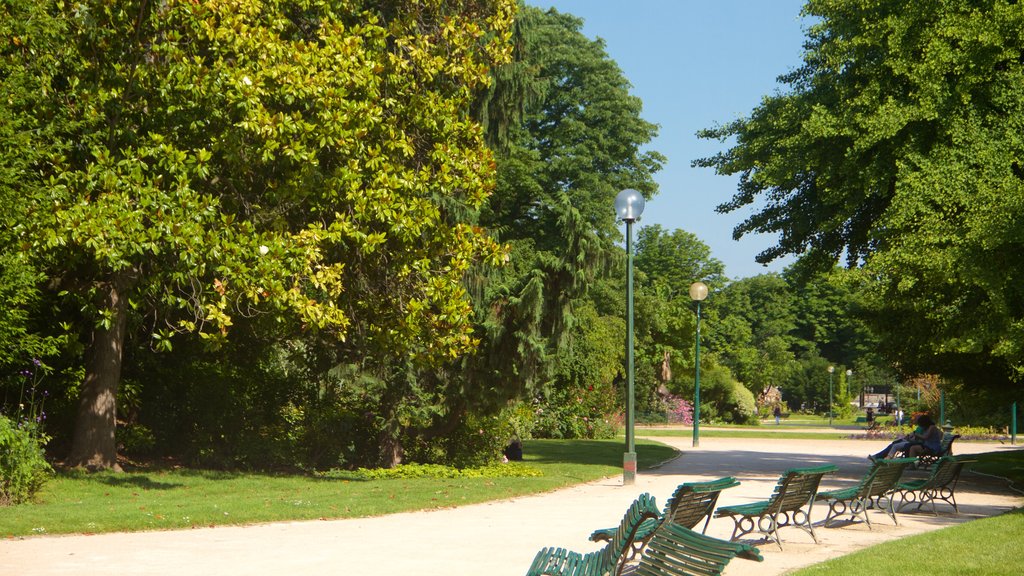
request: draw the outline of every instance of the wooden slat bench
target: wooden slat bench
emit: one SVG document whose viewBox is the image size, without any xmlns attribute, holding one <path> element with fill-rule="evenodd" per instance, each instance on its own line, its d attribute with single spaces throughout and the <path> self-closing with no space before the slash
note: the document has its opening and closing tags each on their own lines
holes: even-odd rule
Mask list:
<svg viewBox="0 0 1024 576">
<path fill-rule="evenodd" d="M 734 477 L 724 477 L 713 481 L 685 483 L 678 486 L 668 501 L 660 518 L 646 520 L 638 530 L 632 544 L 633 550 L 628 560 L 632 560 L 638 555 L 659 526 L 664 522 L 671 522 L 692 529 L 704 519 L 704 526 L 702 532 L 706 531 L 716 504 L 722 491 L 740 484 Z M 617 528 L 606 528 L 593 531 L 589 539 L 596 542 L 609 541 L 614 535 Z"/>
<path fill-rule="evenodd" d="M 902 511 L 903 507 L 916 502 L 918 511 L 926 502 L 931 504 L 933 514 L 937 515 L 935 500 L 941 500 L 951 505 L 955 514 L 960 513 L 955 499 L 955 488 L 963 468 L 971 460 L 963 460 L 950 456 L 940 457 L 928 478 L 900 483 L 896 488 L 902 500 L 897 510 Z"/>
<path fill-rule="evenodd" d="M 708 576 L 719 575 L 730 561 L 735 557 L 761 562 L 763 558 L 757 548 L 748 544 L 732 542 L 704 535 L 672 522 L 666 522 L 660 526 L 650 541 L 635 571 L 631 572 L 631 576 Z"/>
<path fill-rule="evenodd" d="M 829 511 L 823 523 L 826 527 L 832 521 L 848 511 L 851 513 L 851 522 L 861 515 L 869 528 L 873 530 L 867 510 L 871 508 L 877 508 L 886 512 L 898 526 L 898 523 L 893 505 L 893 497 L 896 492 L 898 483 L 906 467 L 917 460 L 913 458 L 902 458 L 898 459 L 879 459 L 874 461 L 871 467 L 861 480 L 857 486 L 841 489 L 819 492 L 815 499 L 829 503 Z M 883 499 L 887 502 L 884 508 L 881 503 Z"/>
<path fill-rule="evenodd" d="M 627 551 L 632 549 L 631 544 L 639 528 L 646 520 L 659 518 L 660 514 L 653 496 L 644 493 L 632 503 L 611 540 L 600 550 L 583 554 L 561 548 L 549 547 L 541 549 L 536 555 L 528 571 L 526 576 L 601 576 L 605 574 L 619 575 L 629 559 Z"/>
<path fill-rule="evenodd" d="M 735 540 L 756 530 L 763 534 L 767 540 L 773 540 L 782 549 L 781 540 L 778 535 L 778 528 L 792 525 L 800 528 L 809 533 L 814 541 L 818 542 L 811 523 L 810 514 L 820 481 L 825 474 L 833 473 L 838 469 L 834 464 L 816 467 L 791 469 L 784 472 L 780 478 L 771 497 L 767 500 L 747 504 L 719 507 L 714 517 L 729 517 L 736 523 L 730 540 Z"/>
</svg>

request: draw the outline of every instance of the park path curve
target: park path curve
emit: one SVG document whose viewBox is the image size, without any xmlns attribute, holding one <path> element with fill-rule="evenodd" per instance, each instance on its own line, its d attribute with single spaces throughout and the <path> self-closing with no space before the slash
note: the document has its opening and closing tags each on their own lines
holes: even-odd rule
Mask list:
<svg viewBox="0 0 1024 576">
<path fill-rule="evenodd" d="M 37 576 L 133 575 L 138 576 L 247 576 L 314 574 L 397 576 L 446 576 L 457 575 L 522 576 L 539 548 L 554 545 L 584 552 L 598 548 L 586 538 L 593 529 L 616 524 L 635 496 L 650 491 L 661 506 L 679 483 L 733 475 L 743 483 L 723 493 L 719 504 L 737 504 L 768 498 L 781 472 L 789 467 L 837 464 L 840 471 L 822 482 L 822 490 L 853 485 L 869 466 L 865 455 L 881 447 L 874 442 L 847 440 L 701 438 L 701 446 L 693 449 L 690 438 L 655 438 L 681 450 L 681 455 L 654 470 L 639 472 L 635 486 L 622 486 L 621 477 L 612 477 L 543 494 L 454 508 L 359 519 L 273 523 L 263 525 L 154 532 L 34 537 L 0 540 L 0 575 Z M 889 540 L 1001 513 L 1024 504 L 1024 499 L 995 479 L 966 473 L 956 493 L 962 514 L 955 516 L 941 505 L 938 517 L 928 513 L 901 513 L 899 527 L 879 512 L 872 516 L 874 531 L 861 524 L 815 529 L 822 543 L 816 545 L 805 532 L 791 528 L 781 530 L 785 551 L 772 544 L 759 545 L 765 562 L 733 561 L 724 573 L 729 576 L 779 574 Z M 957 441 L 958 455 L 1011 447 Z M 707 533 L 728 538 L 733 525 L 729 519 L 714 519 Z M 826 507 L 815 506 L 813 521 L 822 521 Z M 656 430 L 641 430 L 639 435 L 656 435 Z"/>
</svg>

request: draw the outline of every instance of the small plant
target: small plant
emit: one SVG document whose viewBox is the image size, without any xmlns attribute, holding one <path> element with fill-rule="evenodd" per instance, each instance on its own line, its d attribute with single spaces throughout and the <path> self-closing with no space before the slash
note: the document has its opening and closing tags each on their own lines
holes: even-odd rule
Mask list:
<svg viewBox="0 0 1024 576">
<path fill-rule="evenodd" d="M 370 469 L 360 468 L 355 472 L 361 479 L 371 480 L 422 478 L 440 479 L 445 478 L 466 478 L 539 477 L 544 475 L 541 471 L 533 467 L 519 463 L 510 462 L 467 468 L 462 468 L 433 464 L 408 464 L 386 469 Z M 331 473 L 326 473 L 324 477 L 331 477 Z"/>
<path fill-rule="evenodd" d="M 42 487 L 54 471 L 46 460 L 43 448 L 49 439 L 41 429 L 46 416 L 43 410 L 43 403 L 47 394 L 39 389 L 40 372 L 44 370 L 42 363 L 36 358 L 33 370 L 25 370 L 18 375 L 24 379 L 14 417 L 0 413 L 0 505 L 14 505 L 29 501 Z"/>
<path fill-rule="evenodd" d="M 684 424 L 688 425 L 693 423 L 693 404 L 689 400 L 673 395 L 668 395 L 665 399 L 667 410 L 668 423 L 675 424 Z"/>
</svg>

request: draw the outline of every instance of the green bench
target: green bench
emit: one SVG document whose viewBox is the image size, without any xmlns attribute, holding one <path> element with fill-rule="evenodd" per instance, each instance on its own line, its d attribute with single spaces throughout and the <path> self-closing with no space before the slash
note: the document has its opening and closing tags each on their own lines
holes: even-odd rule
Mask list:
<svg viewBox="0 0 1024 576">
<path fill-rule="evenodd" d="M 810 534 L 815 543 L 818 542 L 810 518 L 811 510 L 822 477 L 826 474 L 834 473 L 838 468 L 834 465 L 791 469 L 784 472 L 780 478 L 771 497 L 767 500 L 747 504 L 719 507 L 714 517 L 729 517 L 736 523 L 730 540 L 735 540 L 756 530 L 763 534 L 766 540 L 773 540 L 782 550 L 782 545 L 778 533 L 778 528 L 792 525 L 802 529 Z"/>
<path fill-rule="evenodd" d="M 704 482 L 685 483 L 678 486 L 668 501 L 660 518 L 645 520 L 638 529 L 632 543 L 632 551 L 626 561 L 634 559 L 643 549 L 658 527 L 665 522 L 671 522 L 692 529 L 703 520 L 705 520 L 702 532 L 706 532 L 707 527 L 721 492 L 726 489 L 740 485 L 739 481 L 732 477 L 726 477 L 715 480 Z M 617 530 L 615 527 L 595 530 L 588 539 L 596 542 L 609 541 L 613 538 Z"/>
<path fill-rule="evenodd" d="M 826 526 L 835 519 L 849 511 L 851 515 L 850 521 L 854 522 L 858 515 L 863 518 L 869 529 L 873 529 L 867 511 L 871 508 L 877 508 L 886 512 L 898 526 L 898 523 L 893 505 L 893 497 L 896 492 L 898 483 L 906 467 L 917 460 L 913 458 L 901 458 L 899 459 L 880 459 L 876 460 L 857 486 L 841 489 L 819 492 L 815 499 L 829 503 L 829 511 L 823 523 Z M 883 509 L 881 502 L 884 498 L 886 505 Z"/>
<path fill-rule="evenodd" d="M 941 449 L 938 453 L 930 452 L 923 453 L 917 457 L 917 468 L 927 470 L 941 458 L 953 455 L 952 445 L 956 439 L 960 438 L 960 435 L 955 435 L 946 431 L 940 445 Z"/>
<path fill-rule="evenodd" d="M 730 561 L 735 557 L 761 562 L 763 558 L 757 548 L 748 544 L 726 541 L 701 534 L 673 522 L 666 522 L 660 526 L 651 539 L 636 569 L 631 572 L 631 576 L 708 576 L 719 575 Z"/>
<path fill-rule="evenodd" d="M 955 499 L 955 489 L 960 475 L 965 465 L 974 461 L 966 460 L 961 460 L 951 456 L 945 456 L 938 459 L 937 464 L 928 477 L 922 480 L 916 480 L 900 483 L 896 488 L 902 500 L 898 508 L 901 512 L 905 505 L 916 503 L 918 511 L 926 502 L 931 504 L 933 514 L 937 515 L 935 500 L 941 500 L 952 506 L 955 514 L 960 513 Z"/>
<path fill-rule="evenodd" d="M 628 561 L 627 550 L 632 550 L 632 543 L 640 527 L 646 520 L 659 518 L 660 514 L 653 496 L 644 493 L 631 504 L 610 541 L 600 550 L 584 554 L 562 548 L 550 547 L 541 549 L 536 555 L 528 571 L 526 576 L 601 576 L 605 574 L 619 575 Z"/>
</svg>

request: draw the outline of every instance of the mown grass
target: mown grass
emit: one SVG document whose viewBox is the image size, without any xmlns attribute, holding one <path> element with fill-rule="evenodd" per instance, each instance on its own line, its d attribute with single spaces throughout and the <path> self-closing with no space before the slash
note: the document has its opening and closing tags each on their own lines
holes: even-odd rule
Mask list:
<svg viewBox="0 0 1024 576">
<path fill-rule="evenodd" d="M 794 576 L 807 576 L 845 574 L 869 574 L 873 576 L 937 576 L 942 575 L 973 576 L 1003 576 L 1021 573 L 1019 538 L 1024 532 L 1024 509 L 1017 509 L 999 516 L 973 521 L 952 527 L 895 540 L 840 557 L 793 572 Z"/>
<path fill-rule="evenodd" d="M 747 429 L 702 429 L 699 435 L 704 438 L 764 438 L 769 437 L 775 439 L 837 440 L 850 438 L 850 431 L 822 432 L 801 432 L 778 430 L 759 430 L 755 428 Z M 644 436 L 681 437 L 692 437 L 692 430 L 647 428 L 642 431 Z"/>
<path fill-rule="evenodd" d="M 1021 573 L 1019 547 L 1020 535 L 1024 533 L 1024 509 L 1017 509 L 999 516 L 972 521 L 948 528 L 891 541 L 797 571 L 794 576 L 813 576 L 823 574 L 870 574 L 874 576 L 937 576 L 941 575 L 998 576 Z M 968 473 L 977 472 L 1008 479 L 1017 490 L 1024 490 L 1024 450 L 1011 450 L 972 455 Z"/>
<path fill-rule="evenodd" d="M 622 441 L 573 441 L 531 440 L 525 444 L 524 463 L 541 471 L 543 475 L 535 478 L 509 477 L 437 479 L 429 478 L 366 480 L 355 474 L 321 477 L 222 472 L 203 470 L 173 469 L 91 474 L 64 470 L 48 483 L 35 503 L 0 509 L 0 538 L 38 534 L 90 533 L 174 529 L 292 520 L 327 519 L 373 516 L 398 512 L 442 508 L 542 492 L 621 473 L 623 450 Z M 637 441 L 638 467 L 650 467 L 675 456 L 675 450 L 660 443 Z"/>
</svg>

